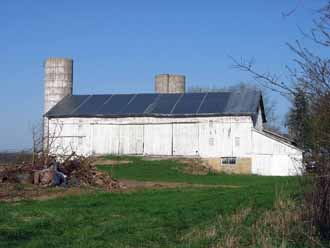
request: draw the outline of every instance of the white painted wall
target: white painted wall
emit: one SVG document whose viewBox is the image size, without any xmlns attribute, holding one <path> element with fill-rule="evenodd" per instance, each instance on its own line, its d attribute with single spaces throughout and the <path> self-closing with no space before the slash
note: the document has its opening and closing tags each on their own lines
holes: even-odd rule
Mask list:
<svg viewBox="0 0 330 248">
<path fill-rule="evenodd" d="M 210 117 L 188 118 L 150 118 L 146 117 L 134 118 L 62 118 L 50 120 L 50 130 L 60 130 L 56 135 L 57 147 L 64 147 L 69 151 L 68 147 L 73 147 L 80 152 L 84 154 L 89 154 L 93 153 L 100 154 L 110 153 L 115 154 L 139 154 L 162 155 L 179 155 L 208 157 L 231 156 L 237 156 L 251 154 L 251 135 L 252 121 L 249 116 L 243 116 L 239 117 Z M 77 143 L 80 139 L 79 147 Z"/>
<path fill-rule="evenodd" d="M 177 124 L 173 124 L 173 155 L 199 156 L 199 124 L 197 123 L 175 123 Z"/>
<path fill-rule="evenodd" d="M 82 155 L 99 154 L 132 154 L 198 156 L 205 158 L 216 157 L 252 157 L 252 172 L 261 175 L 294 175 L 300 168 L 302 154 L 300 150 L 286 143 L 280 141 L 254 128 L 251 116 L 228 117 L 169 118 L 140 117 L 118 118 L 62 118 L 49 120 L 50 132 L 56 133 L 53 148 L 53 153 L 69 153 L 73 150 Z"/>
<path fill-rule="evenodd" d="M 252 130 L 253 144 L 253 148 L 254 154 L 252 160 L 252 172 L 256 174 L 263 175 L 283 176 L 288 175 L 296 175 L 302 173 L 302 151 L 295 147 L 260 131 L 254 129 Z"/>
<path fill-rule="evenodd" d="M 119 140 L 119 154 L 131 154 L 142 155 L 143 153 L 143 133 L 144 125 L 132 124 L 128 124 L 124 125 L 120 125 Z M 97 150 L 96 153 L 98 153 Z"/>
<path fill-rule="evenodd" d="M 168 155 L 168 156 L 172 155 L 172 131 L 173 125 L 171 124 L 145 124 L 144 127 L 144 154 L 147 155 Z"/>
</svg>

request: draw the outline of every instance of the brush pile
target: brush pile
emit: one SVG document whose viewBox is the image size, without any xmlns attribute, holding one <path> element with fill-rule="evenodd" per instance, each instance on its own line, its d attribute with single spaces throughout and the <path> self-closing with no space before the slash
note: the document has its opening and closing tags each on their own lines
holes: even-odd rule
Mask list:
<svg viewBox="0 0 330 248">
<path fill-rule="evenodd" d="M 16 183 L 33 184 L 46 187 L 49 186 L 71 186 L 75 187 L 80 186 L 94 186 L 103 188 L 108 190 L 115 189 L 120 187 L 119 183 L 115 180 L 107 173 L 98 171 L 93 163 L 94 159 L 89 157 L 76 156 L 74 153 L 60 163 L 54 157 L 48 160 L 51 162 L 45 163 L 41 162 L 42 160 L 33 163 L 27 163 L 18 165 L 0 166 L 0 183 Z"/>
<path fill-rule="evenodd" d="M 104 187 L 110 190 L 111 189 L 118 188 L 119 186 L 118 182 L 112 178 L 111 178 L 109 174 L 104 172 L 98 171 L 93 163 L 94 159 L 90 158 L 81 157 L 77 157 L 74 159 L 68 160 L 63 162 L 58 165 L 58 171 L 62 173 L 67 176 L 67 181 L 69 186 L 93 186 Z"/>
</svg>

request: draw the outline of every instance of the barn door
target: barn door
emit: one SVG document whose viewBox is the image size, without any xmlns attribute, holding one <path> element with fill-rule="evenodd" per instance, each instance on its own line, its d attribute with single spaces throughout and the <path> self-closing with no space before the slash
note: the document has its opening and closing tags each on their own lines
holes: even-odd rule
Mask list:
<svg viewBox="0 0 330 248">
<path fill-rule="evenodd" d="M 121 154 L 143 154 L 143 125 L 121 125 L 120 128 L 119 150 L 120 155 Z"/>
<path fill-rule="evenodd" d="M 119 127 L 115 125 L 105 125 L 97 124 L 92 126 L 91 142 L 92 144 L 93 153 L 98 154 L 118 154 L 119 147 Z"/>
<path fill-rule="evenodd" d="M 150 124 L 144 126 L 144 154 L 155 155 L 172 155 L 172 124 Z"/>
<path fill-rule="evenodd" d="M 194 123 L 177 123 L 173 124 L 173 155 L 199 155 L 199 146 L 198 137 L 199 139 L 198 130 L 198 124 Z"/>
</svg>

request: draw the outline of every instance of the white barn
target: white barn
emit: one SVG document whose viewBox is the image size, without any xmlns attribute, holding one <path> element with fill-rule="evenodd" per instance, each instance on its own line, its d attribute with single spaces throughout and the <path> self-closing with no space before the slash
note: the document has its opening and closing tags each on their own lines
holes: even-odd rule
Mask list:
<svg viewBox="0 0 330 248">
<path fill-rule="evenodd" d="M 261 92 L 253 90 L 211 93 L 182 93 L 182 80 L 180 92 L 168 92 L 171 81 L 167 74 L 166 87 L 156 80 L 156 87 L 157 93 L 149 94 L 74 95 L 66 93 L 58 103 L 48 104 L 45 115 L 45 132 L 49 138 L 47 142 L 51 150 L 55 153 L 69 153 L 73 151 L 79 154 L 87 155 L 96 154 L 112 154 L 158 156 L 180 156 L 201 158 L 208 165 L 219 171 L 265 175 L 276 175 L 283 176 L 300 174 L 302 170 L 302 151 L 296 147 L 288 140 L 263 129 L 263 125 L 266 121 Z M 68 77 L 58 76 L 67 71 L 63 69 L 63 60 L 52 60 L 46 62 L 46 95 L 45 100 L 54 93 L 61 95 L 64 87 L 68 86 Z M 164 86 L 161 90 L 158 86 Z"/>
</svg>

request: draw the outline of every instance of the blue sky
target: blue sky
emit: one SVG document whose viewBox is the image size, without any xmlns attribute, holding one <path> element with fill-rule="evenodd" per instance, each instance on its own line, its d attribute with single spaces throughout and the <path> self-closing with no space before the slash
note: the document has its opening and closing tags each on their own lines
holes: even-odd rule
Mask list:
<svg viewBox="0 0 330 248">
<path fill-rule="evenodd" d="M 43 105 L 43 61 L 48 57 L 69 57 L 74 59 L 74 94 L 153 92 L 153 76 L 158 73 L 178 73 L 187 75 L 187 86 L 220 87 L 236 84 L 242 81 L 251 82 L 249 75 L 231 68 L 232 62 L 228 56 L 250 58 L 254 56 L 258 70 L 274 72 L 284 77 L 286 72 L 284 66 L 291 63 L 293 55 L 284 43 L 302 38 L 297 26 L 306 30 L 310 28 L 317 9 L 324 5 L 324 0 L 282 0 L 274 1 L 250 0 L 230 1 L 208 0 L 201 1 L 183 0 L 179 1 L 169 0 L 164 1 L 151 0 L 127 1 L 97 0 L 93 1 L 73 0 L 68 1 L 60 0 L 55 1 L 33 0 L 0 0 L 0 7 L 0 126 L 0 150 L 27 148 L 31 146 L 31 127 L 41 120 Z M 278 112 L 282 117 L 288 109 L 288 103 L 275 95 L 271 96 L 278 101 Z M 289 17 L 283 17 L 281 12 L 288 12 L 298 5 L 298 9 Z"/>
</svg>

